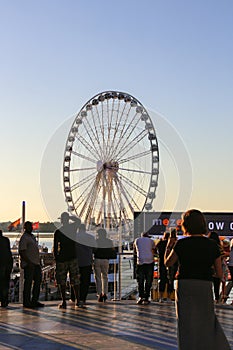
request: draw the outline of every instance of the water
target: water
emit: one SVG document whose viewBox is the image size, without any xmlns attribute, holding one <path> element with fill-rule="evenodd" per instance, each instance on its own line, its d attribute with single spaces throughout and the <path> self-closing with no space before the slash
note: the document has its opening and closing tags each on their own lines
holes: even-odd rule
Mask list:
<svg viewBox="0 0 233 350">
<path fill-rule="evenodd" d="M 49 235 L 49 233 L 40 233 L 38 239 L 38 243 L 40 246 L 44 246 L 48 248 L 48 252 L 50 252 L 52 251 L 53 243 L 53 233 L 51 233 L 51 237 L 48 237 Z M 8 233 L 4 234 L 4 235 L 9 237 L 10 241 L 11 248 L 14 245 L 17 240 L 19 240 L 20 236 L 20 234 L 16 237 L 17 236 L 11 237 L 10 237 L 9 233 L 7 234 Z M 38 236 L 36 235 L 35 235 L 36 237 Z M 45 236 L 47 237 L 43 237 L 44 236 Z"/>
</svg>

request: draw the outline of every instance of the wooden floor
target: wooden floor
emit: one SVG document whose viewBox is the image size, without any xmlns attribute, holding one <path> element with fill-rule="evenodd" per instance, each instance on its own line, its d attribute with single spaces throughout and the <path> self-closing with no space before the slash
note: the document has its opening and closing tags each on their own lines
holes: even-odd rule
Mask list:
<svg viewBox="0 0 233 350">
<path fill-rule="evenodd" d="M 36 309 L 24 309 L 21 304 L 12 304 L 6 309 L 0 307 L 0 349 L 55 350 L 62 349 L 66 350 L 79 349 L 92 350 L 103 349 L 108 349 L 112 350 L 117 349 L 126 350 L 131 349 L 155 349 L 159 350 L 166 349 L 170 350 L 177 349 L 176 334 L 176 324 L 174 303 L 169 304 L 165 302 L 161 303 L 153 302 L 149 305 L 141 306 L 136 305 L 135 300 L 109 301 L 106 303 L 99 303 L 95 300 L 90 300 L 86 309 L 82 309 L 74 310 L 74 303 L 68 303 L 66 310 L 61 310 L 57 308 L 58 301 L 45 302 L 45 308 Z M 216 306 L 216 313 L 233 350 L 233 307 L 229 305 L 225 306 Z"/>
</svg>

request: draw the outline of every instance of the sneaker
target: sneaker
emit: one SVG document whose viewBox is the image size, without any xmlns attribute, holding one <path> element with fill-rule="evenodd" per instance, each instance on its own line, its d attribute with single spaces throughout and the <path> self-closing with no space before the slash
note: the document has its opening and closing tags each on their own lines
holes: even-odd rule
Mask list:
<svg viewBox="0 0 233 350">
<path fill-rule="evenodd" d="M 151 303 L 150 302 L 148 299 L 146 299 L 143 301 L 143 305 L 147 305 Z"/>
<path fill-rule="evenodd" d="M 164 301 L 161 297 L 158 301 L 159 303 L 163 303 Z"/>
<path fill-rule="evenodd" d="M 60 309 L 66 309 L 66 303 L 64 302 L 58 305 L 59 310 Z"/>
<path fill-rule="evenodd" d="M 139 305 L 143 304 L 143 299 L 141 297 L 137 300 L 136 304 Z"/>
</svg>

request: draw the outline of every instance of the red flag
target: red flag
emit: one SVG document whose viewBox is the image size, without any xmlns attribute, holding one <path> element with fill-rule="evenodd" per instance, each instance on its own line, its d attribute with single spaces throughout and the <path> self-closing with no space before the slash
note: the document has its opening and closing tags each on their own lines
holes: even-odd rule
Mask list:
<svg viewBox="0 0 233 350">
<path fill-rule="evenodd" d="M 39 221 L 37 222 L 35 222 L 32 224 L 33 230 L 39 230 Z"/>
<path fill-rule="evenodd" d="M 20 221 L 21 219 L 20 218 L 10 224 L 8 227 L 8 231 L 10 231 L 14 228 L 16 228 L 20 225 Z"/>
</svg>

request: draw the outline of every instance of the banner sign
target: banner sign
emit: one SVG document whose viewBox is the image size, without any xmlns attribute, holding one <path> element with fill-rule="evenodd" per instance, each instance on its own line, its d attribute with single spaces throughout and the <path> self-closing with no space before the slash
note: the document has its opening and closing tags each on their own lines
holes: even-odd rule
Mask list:
<svg viewBox="0 0 233 350">
<path fill-rule="evenodd" d="M 140 236 L 141 232 L 148 232 L 152 235 L 163 235 L 163 233 L 171 228 L 177 228 L 178 234 L 182 234 L 181 227 L 180 228 L 182 212 L 163 212 L 159 213 L 153 212 L 134 212 L 134 239 Z M 209 232 L 213 231 L 217 232 L 220 236 L 233 236 L 233 213 L 232 213 L 203 212 L 207 222 L 207 227 Z"/>
</svg>

